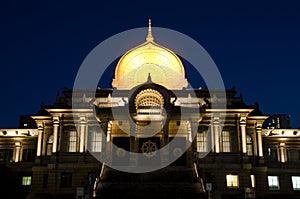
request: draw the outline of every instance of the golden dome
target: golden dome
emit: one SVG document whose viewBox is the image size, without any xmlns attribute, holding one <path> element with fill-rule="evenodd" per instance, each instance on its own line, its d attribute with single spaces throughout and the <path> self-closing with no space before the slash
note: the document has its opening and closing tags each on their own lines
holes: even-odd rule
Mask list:
<svg viewBox="0 0 300 199">
<path fill-rule="evenodd" d="M 119 89 L 130 89 L 136 86 L 146 82 L 149 74 L 151 75 L 152 82 L 159 84 L 169 89 L 182 89 L 183 87 L 187 87 L 187 81 L 185 78 L 185 73 L 183 65 L 180 59 L 175 53 L 168 49 L 154 42 L 154 39 L 152 35 L 151 24 L 151 20 L 149 20 L 148 34 L 146 38 L 146 42 L 130 50 L 123 55 L 120 59 L 116 67 L 115 72 L 115 78 L 113 79 L 112 86 Z"/>
</svg>

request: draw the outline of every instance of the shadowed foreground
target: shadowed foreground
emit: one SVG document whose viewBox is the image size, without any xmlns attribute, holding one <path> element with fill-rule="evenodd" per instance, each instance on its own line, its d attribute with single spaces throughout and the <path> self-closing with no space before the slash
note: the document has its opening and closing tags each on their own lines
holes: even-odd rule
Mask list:
<svg viewBox="0 0 300 199">
<path fill-rule="evenodd" d="M 202 185 L 198 180 L 192 168 L 180 167 L 168 167 L 154 172 L 138 174 L 127 173 L 119 171 L 109 168 L 105 169 L 105 171 L 100 181 L 97 186 L 96 191 L 96 198 L 103 198 L 107 199 L 114 198 L 129 198 L 133 199 L 137 198 L 152 199 L 154 198 L 159 199 L 167 198 L 178 199 L 182 198 L 189 199 L 198 199 L 205 198 Z"/>
</svg>

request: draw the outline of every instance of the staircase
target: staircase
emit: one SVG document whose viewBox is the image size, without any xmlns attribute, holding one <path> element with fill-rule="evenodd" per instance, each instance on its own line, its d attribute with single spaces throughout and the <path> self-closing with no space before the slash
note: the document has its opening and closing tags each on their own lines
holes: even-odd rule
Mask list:
<svg viewBox="0 0 300 199">
<path fill-rule="evenodd" d="M 125 198 L 136 199 L 136 198 L 149 199 L 192 199 L 196 199 L 206 198 L 203 189 L 202 185 L 197 178 L 193 169 L 191 168 L 175 166 L 170 166 L 154 172 L 138 174 L 128 173 L 115 170 L 110 168 L 106 168 L 100 181 L 97 186 L 96 190 L 96 195 L 95 199 Z"/>
</svg>

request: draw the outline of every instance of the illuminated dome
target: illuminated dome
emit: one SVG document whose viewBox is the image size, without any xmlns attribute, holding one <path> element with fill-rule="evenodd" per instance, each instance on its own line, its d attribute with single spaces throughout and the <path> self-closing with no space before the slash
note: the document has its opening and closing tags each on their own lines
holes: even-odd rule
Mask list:
<svg viewBox="0 0 300 199">
<path fill-rule="evenodd" d="M 146 82 L 149 74 L 151 75 L 152 82 L 159 84 L 169 89 L 181 89 L 187 86 L 187 81 L 185 78 L 185 73 L 183 65 L 180 59 L 175 53 L 168 49 L 154 42 L 152 34 L 151 26 L 151 22 L 149 19 L 149 25 L 148 34 L 146 38 L 146 42 L 130 50 L 123 55 L 120 59 L 116 67 L 115 74 L 115 78 L 113 79 L 112 86 L 119 89 L 130 89 L 136 86 Z"/>
</svg>

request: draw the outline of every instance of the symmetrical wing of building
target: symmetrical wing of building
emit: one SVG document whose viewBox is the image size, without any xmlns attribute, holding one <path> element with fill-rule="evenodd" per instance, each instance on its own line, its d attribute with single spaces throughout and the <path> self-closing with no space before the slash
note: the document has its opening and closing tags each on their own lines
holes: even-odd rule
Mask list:
<svg viewBox="0 0 300 199">
<path fill-rule="evenodd" d="M 42 105 L 37 114 L 21 117 L 19 129 L 0 129 L 0 158 L 2 173 L 6 173 L 7 178 L 1 179 L 6 190 L 20 190 L 15 193 L 20 199 L 29 194 L 28 198 L 69 198 L 96 197 L 100 198 L 123 197 L 150 197 L 164 198 L 166 193 L 175 198 L 182 193 L 189 198 L 237 198 L 300 197 L 300 129 L 261 128 L 268 116 L 262 114 L 257 104 L 249 105 L 244 102 L 242 97 L 237 95 L 236 89 L 226 89 L 226 109 L 211 107 L 212 103 L 224 100 L 218 95 L 219 91 L 213 91 L 213 98 L 208 89 L 187 89 L 187 80 L 185 76 L 185 67 L 179 57 L 173 52 L 155 42 L 150 29 L 145 42 L 124 54 L 120 59 L 115 69 L 115 76 L 112 82 L 113 89 L 81 90 L 63 89 L 63 96 L 58 96 L 53 105 Z M 164 169 L 146 174 L 134 174 L 118 171 L 107 165 L 117 165 L 125 168 L 146 167 L 152 162 L 166 163 L 173 157 L 174 161 Z M 167 152 L 162 153 L 158 150 L 166 146 L 175 138 L 185 144 L 170 146 Z M 76 109 L 72 108 L 72 103 L 80 104 Z M 156 129 L 152 137 L 146 134 Z M 109 144 L 114 143 L 117 147 L 113 147 Z M 105 160 L 105 165 L 99 159 Z M 151 124 L 149 128 L 144 128 Z"/>
</svg>

